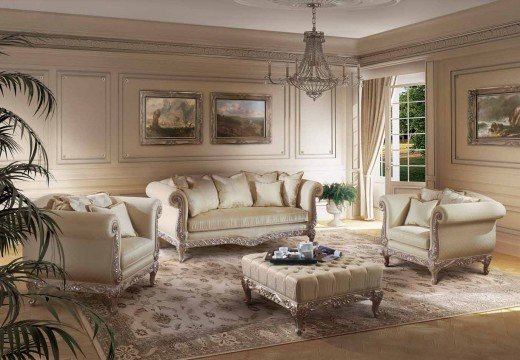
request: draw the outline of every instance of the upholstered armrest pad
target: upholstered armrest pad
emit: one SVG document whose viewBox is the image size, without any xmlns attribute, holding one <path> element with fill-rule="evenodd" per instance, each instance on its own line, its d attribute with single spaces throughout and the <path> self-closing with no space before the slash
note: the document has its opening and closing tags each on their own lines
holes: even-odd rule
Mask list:
<svg viewBox="0 0 520 360">
<path fill-rule="evenodd" d="M 162 211 L 162 215 L 159 221 L 159 230 L 176 238 L 179 231 L 185 233 L 187 232 L 188 208 L 188 202 L 184 192 L 166 184 L 158 182 L 151 182 L 146 189 L 146 193 L 150 198 L 154 198 L 160 200 L 163 206 Z M 182 215 L 182 218 L 180 222 L 180 229 L 177 228 L 178 223 L 178 217 Z"/>
<path fill-rule="evenodd" d="M 300 192 L 298 200 L 298 207 L 309 212 L 315 211 L 314 207 L 315 199 L 316 197 L 321 195 L 323 191 L 323 187 L 321 183 L 309 180 L 302 179 L 302 183 L 300 188 Z"/>
<path fill-rule="evenodd" d="M 111 239 L 116 236 L 114 224 L 117 223 L 117 219 L 115 215 L 111 214 L 84 212 L 66 211 L 53 210 L 51 213 L 51 217 L 56 221 L 61 231 L 61 236 L 85 239 Z"/>
<path fill-rule="evenodd" d="M 502 218 L 506 213 L 505 207 L 501 204 L 495 201 L 486 201 L 484 202 L 440 205 L 435 208 L 434 213 L 435 217 L 439 212 L 442 216 L 439 222 L 441 224 L 464 223 L 468 222 L 493 221 Z"/>
<path fill-rule="evenodd" d="M 386 227 L 389 229 L 394 227 L 403 225 L 407 215 L 408 215 L 408 210 L 410 206 L 410 199 L 417 198 L 417 194 L 399 194 L 395 195 L 386 195 L 382 196 L 379 200 L 379 207 L 385 212 L 386 222 Z"/>
<path fill-rule="evenodd" d="M 119 202 L 124 202 L 126 206 L 133 225 L 139 236 L 151 239 L 155 239 L 156 230 L 155 227 L 156 219 L 161 207 L 161 203 L 158 199 L 153 199 L 140 197 L 114 196 L 113 199 Z"/>
</svg>

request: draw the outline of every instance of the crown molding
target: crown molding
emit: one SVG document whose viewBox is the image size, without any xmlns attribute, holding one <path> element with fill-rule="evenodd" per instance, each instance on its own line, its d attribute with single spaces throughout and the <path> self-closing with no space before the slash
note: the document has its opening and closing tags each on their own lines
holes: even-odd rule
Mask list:
<svg viewBox="0 0 520 360">
<path fill-rule="evenodd" d="M 302 58 L 303 53 L 299 52 L 292 52 L 253 48 L 238 48 L 167 42 L 147 41 L 83 36 L 50 34 L 31 32 L 17 32 L 26 37 L 32 45 L 31 47 L 40 48 L 65 49 L 99 51 L 134 53 L 149 53 L 156 54 L 215 57 L 234 58 L 252 60 L 268 60 L 278 62 L 293 62 Z M 358 62 L 357 57 L 328 54 L 326 57 L 328 62 L 332 65 L 346 65 L 357 66 Z M 0 34 L 12 34 L 12 32 L 0 31 Z M 15 45 L 23 47 L 25 45 Z"/>
<path fill-rule="evenodd" d="M 458 34 L 420 42 L 400 46 L 392 48 L 360 55 L 359 60 L 361 66 L 365 66 L 396 61 L 409 58 L 424 56 L 432 53 L 494 41 L 520 36 L 520 20 L 515 22 L 507 23 L 470 32 Z"/>
</svg>

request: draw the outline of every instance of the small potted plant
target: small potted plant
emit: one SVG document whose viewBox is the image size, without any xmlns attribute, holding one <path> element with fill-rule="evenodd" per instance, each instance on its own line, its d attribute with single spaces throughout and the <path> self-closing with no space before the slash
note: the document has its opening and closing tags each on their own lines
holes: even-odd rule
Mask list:
<svg viewBox="0 0 520 360">
<path fill-rule="evenodd" d="M 342 226 L 341 218 L 341 214 L 344 208 L 345 201 L 351 205 L 356 198 L 357 192 L 354 186 L 344 183 L 333 183 L 331 184 L 325 184 L 323 188 L 323 193 L 320 197 L 320 200 L 327 199 L 328 201 L 326 208 L 328 213 L 334 215 L 334 219 L 327 224 L 334 227 Z"/>
</svg>

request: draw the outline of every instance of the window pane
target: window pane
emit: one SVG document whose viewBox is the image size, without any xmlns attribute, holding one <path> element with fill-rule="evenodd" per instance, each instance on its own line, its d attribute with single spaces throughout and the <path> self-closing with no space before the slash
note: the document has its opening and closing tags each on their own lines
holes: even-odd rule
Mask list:
<svg viewBox="0 0 520 360">
<path fill-rule="evenodd" d="M 410 103 L 409 104 L 409 117 L 424 117 L 425 115 L 425 103 L 423 102 L 412 102 Z"/>
<path fill-rule="evenodd" d="M 408 88 L 409 96 L 410 101 L 420 101 L 425 100 L 425 85 L 421 85 L 417 86 L 412 86 Z"/>
<path fill-rule="evenodd" d="M 408 166 L 400 166 L 400 180 L 398 181 L 409 181 L 408 176 Z"/>
<path fill-rule="evenodd" d="M 425 182 L 425 167 L 415 167 L 413 166 L 409 168 L 410 170 L 410 177 L 409 181 L 420 182 Z"/>
<path fill-rule="evenodd" d="M 409 160 L 409 164 L 412 165 L 425 165 L 425 151 L 423 150 L 410 150 Z"/>
<path fill-rule="evenodd" d="M 404 102 L 406 103 L 400 103 L 399 108 L 399 117 L 402 118 L 407 118 L 408 116 L 408 103 Z"/>
<path fill-rule="evenodd" d="M 410 145 L 412 149 L 425 149 L 425 140 L 426 138 L 424 134 L 415 134 L 410 136 Z"/>
<path fill-rule="evenodd" d="M 410 119 L 409 122 L 410 129 L 410 133 L 425 133 L 425 120 L 424 118 L 421 118 L 417 119 Z"/>
<path fill-rule="evenodd" d="M 393 165 L 408 165 L 408 155 L 406 149 L 403 151 L 404 150 L 393 151 L 392 162 Z"/>
</svg>

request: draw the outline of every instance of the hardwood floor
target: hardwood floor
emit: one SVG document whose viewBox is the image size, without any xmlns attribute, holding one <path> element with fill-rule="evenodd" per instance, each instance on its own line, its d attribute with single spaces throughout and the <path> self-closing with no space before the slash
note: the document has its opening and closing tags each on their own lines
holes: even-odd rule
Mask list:
<svg viewBox="0 0 520 360">
<path fill-rule="evenodd" d="M 481 359 L 520 359 L 520 307 L 477 314 L 465 315 L 447 319 L 431 321 L 322 339 L 244 351 L 235 353 L 212 356 L 204 358 L 210 360 L 268 360 L 281 359 L 288 360 L 295 359 L 300 360 L 347 359 L 351 360 L 380 359 L 419 359 L 423 360 L 436 359 L 459 359 L 464 360 Z M 495 253 L 491 268 L 520 275 L 520 258 L 497 253 Z M 345 229 L 377 236 L 380 231 L 381 222 L 345 221 Z M 84 352 L 87 359 L 98 359 L 93 343 L 87 335 L 79 334 L 77 339 Z M 40 318 L 49 316 L 43 307 L 27 307 L 22 310 L 23 318 Z M 60 359 L 73 359 L 69 351 L 65 349 Z M 64 321 L 72 321 L 71 315 L 61 312 Z M 0 262 L 5 263 L 7 259 L 3 258 Z M 320 228 L 327 229 L 322 223 Z"/>
</svg>

